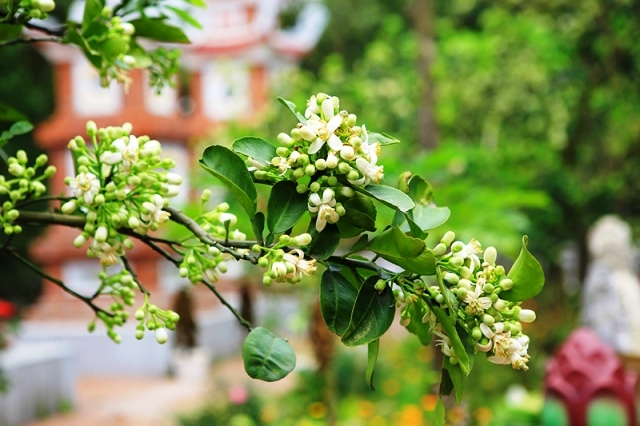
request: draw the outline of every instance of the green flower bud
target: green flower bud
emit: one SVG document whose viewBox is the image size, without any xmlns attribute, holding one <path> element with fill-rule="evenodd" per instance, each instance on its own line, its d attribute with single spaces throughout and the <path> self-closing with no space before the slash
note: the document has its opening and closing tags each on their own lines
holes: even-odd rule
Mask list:
<svg viewBox="0 0 640 426">
<path fill-rule="evenodd" d="M 451 231 L 449 231 L 445 233 L 441 240 L 441 243 L 445 244 L 448 247 L 452 243 L 455 238 L 455 233 Z"/>
<path fill-rule="evenodd" d="M 306 166 L 304 171 L 306 175 L 311 176 L 315 174 L 316 170 L 315 166 L 311 164 L 310 164 Z"/>
<path fill-rule="evenodd" d="M 511 279 L 507 278 L 501 280 L 499 286 L 500 284 L 501 289 L 507 291 L 505 290 L 510 290 L 513 286 L 513 282 Z"/>
<path fill-rule="evenodd" d="M 43 175 L 45 178 L 49 178 L 54 175 L 56 171 L 56 167 L 51 165 L 47 167 L 43 173 Z"/>
<path fill-rule="evenodd" d="M 344 207 L 339 203 L 335 206 L 335 209 L 336 213 L 340 216 L 344 216 L 346 213 L 346 211 Z"/>
<path fill-rule="evenodd" d="M 206 189 L 202 191 L 201 200 L 204 204 L 210 200 L 212 194 L 211 191 L 212 190 Z"/>
<path fill-rule="evenodd" d="M 499 276 L 505 275 L 505 271 L 506 272 L 503 266 L 501 265 L 497 265 L 494 270 L 495 274 Z"/>
<path fill-rule="evenodd" d="M 295 168 L 297 169 L 293 170 L 292 175 L 294 178 L 295 179 L 301 179 L 304 175 L 305 177 L 305 172 L 303 168 L 302 167 L 300 168 Z M 258 173 L 257 171 L 256 174 Z"/>
<path fill-rule="evenodd" d="M 89 323 L 87 328 L 89 333 L 93 333 L 91 332 L 95 331 L 96 326 L 95 322 L 90 322 L 92 323 Z"/>
<path fill-rule="evenodd" d="M 317 136 L 313 130 L 307 126 L 303 126 L 298 130 L 300 131 L 300 135 L 303 139 L 307 141 L 311 141 L 315 140 Z"/>
<path fill-rule="evenodd" d="M 13 225 L 12 228 L 14 234 L 20 234 L 22 231 L 22 227 L 19 225 Z"/>
<path fill-rule="evenodd" d="M 483 286 L 483 292 L 489 294 L 493 292 L 494 288 L 494 287 L 492 284 L 488 283 Z"/>
<path fill-rule="evenodd" d="M 291 146 L 294 142 L 293 138 L 287 134 L 285 133 L 279 133 L 277 137 L 278 142 L 286 146 Z"/>
<path fill-rule="evenodd" d="M 355 170 L 351 170 L 347 175 L 347 179 L 351 181 L 354 181 L 360 178 L 360 176 L 359 172 Z"/>
<path fill-rule="evenodd" d="M 254 173 L 254 177 L 258 180 L 266 180 L 267 176 L 267 172 L 262 170 L 256 170 Z"/>
<path fill-rule="evenodd" d="M 276 155 L 278 155 L 280 157 L 288 157 L 290 153 L 289 149 L 285 147 L 278 147 L 276 150 Z"/>
<path fill-rule="evenodd" d="M 357 121 L 357 116 L 354 114 L 349 114 L 347 118 L 347 125 L 350 127 L 356 126 L 355 125 Z"/>
<path fill-rule="evenodd" d="M 24 167 L 17 163 L 13 163 L 9 165 L 8 170 L 9 173 L 14 176 L 19 177 L 23 175 L 25 170 Z"/>
<path fill-rule="evenodd" d="M 266 257 L 260 257 L 258 260 L 258 265 L 263 268 L 265 268 L 268 266 L 269 262 L 268 258 Z"/>
<path fill-rule="evenodd" d="M 482 320 L 486 325 L 491 326 L 495 323 L 495 319 L 493 316 L 486 314 L 484 314 L 482 318 Z"/>
<path fill-rule="evenodd" d="M 338 185 L 338 180 L 336 176 L 329 176 L 327 180 L 327 185 L 331 187 L 334 187 Z"/>
<path fill-rule="evenodd" d="M 338 164 L 338 171 L 343 174 L 347 174 L 348 173 L 352 170 L 351 166 L 348 163 L 342 162 Z"/>
<path fill-rule="evenodd" d="M 145 312 L 141 309 L 137 309 L 135 313 L 135 319 L 139 321 L 142 321 L 145 317 Z"/>
<path fill-rule="evenodd" d="M 296 141 L 300 141 L 302 138 L 300 131 L 298 128 L 293 128 L 290 133 L 292 138 Z"/>
<path fill-rule="evenodd" d="M 75 238 L 73 243 L 74 247 L 79 248 L 80 248 L 85 244 L 87 240 L 84 234 L 80 234 Z"/>
<path fill-rule="evenodd" d="M 483 336 L 481 329 L 478 327 L 474 327 L 471 334 L 474 340 L 479 341 Z"/>
<path fill-rule="evenodd" d="M 457 268 L 460 268 L 464 263 L 464 259 L 460 258 L 461 257 L 453 256 L 449 261 L 449 263 L 453 266 Z"/>
<path fill-rule="evenodd" d="M 344 186 L 340 188 L 340 193 L 345 197 L 350 198 L 354 196 L 355 195 L 355 191 L 351 188 L 346 186 Z"/>
<path fill-rule="evenodd" d="M 296 189 L 297 193 L 302 194 L 306 193 L 308 189 L 307 185 L 305 184 L 298 184 L 296 187 Z"/>
<path fill-rule="evenodd" d="M 442 304 L 443 304 L 445 300 L 444 301 L 444 296 L 442 294 L 438 294 L 435 299 L 437 303 Z"/>
<path fill-rule="evenodd" d="M 454 254 L 463 250 L 465 246 L 461 241 L 456 241 L 452 244 L 451 249 L 451 250 Z"/>
<path fill-rule="evenodd" d="M 461 277 L 466 278 L 470 278 L 472 275 L 472 271 L 466 266 L 462 266 L 460 269 L 459 273 Z"/>
<path fill-rule="evenodd" d="M 107 228 L 103 225 L 99 226 L 95 233 L 94 237 L 95 239 L 98 243 L 102 243 L 106 241 L 108 236 L 108 232 Z"/>
<path fill-rule="evenodd" d="M 168 335 L 165 329 L 166 328 L 156 328 L 154 332 L 155 334 L 156 341 L 160 344 L 162 344 L 166 343 L 168 339 Z"/>
<path fill-rule="evenodd" d="M 447 248 L 445 244 L 441 243 L 440 243 L 438 244 L 437 244 L 433 251 L 436 256 L 441 256 L 445 254 Z"/>
<path fill-rule="evenodd" d="M 309 188 L 313 193 L 317 193 L 321 188 L 320 184 L 318 182 L 314 182 L 310 184 Z"/>
<path fill-rule="evenodd" d="M 271 286 L 272 282 L 272 278 L 270 276 L 266 275 L 264 275 L 263 278 L 263 284 L 268 287 L 269 286 Z"/>
<path fill-rule="evenodd" d="M 11 221 L 15 221 L 19 217 L 20 213 L 18 210 L 12 209 L 5 213 L 6 217 Z"/>
<path fill-rule="evenodd" d="M 188 268 L 184 267 L 180 267 L 182 268 L 179 268 L 179 274 L 182 278 L 186 278 L 188 276 L 189 272 Z"/>
<path fill-rule="evenodd" d="M 448 272 L 444 274 L 443 279 L 450 284 L 457 284 L 460 279 L 460 278 L 457 274 L 449 272 Z"/>
<path fill-rule="evenodd" d="M 303 246 L 307 245 L 311 243 L 312 239 L 311 235 L 308 233 L 304 233 L 295 237 L 295 242 L 297 246 Z"/>
<path fill-rule="evenodd" d="M 505 310 L 506 308 L 506 303 L 504 300 L 500 299 L 494 301 L 493 306 L 497 311 L 501 312 Z M 490 295 L 493 296 L 494 296 L 494 294 Z"/>
<path fill-rule="evenodd" d="M 315 167 L 319 170 L 325 170 L 327 167 L 327 163 L 325 159 L 318 159 L 315 163 Z"/>
<path fill-rule="evenodd" d="M 138 340 L 142 340 L 144 336 L 144 331 L 142 330 L 136 330 L 135 333 L 135 338 Z"/>
</svg>

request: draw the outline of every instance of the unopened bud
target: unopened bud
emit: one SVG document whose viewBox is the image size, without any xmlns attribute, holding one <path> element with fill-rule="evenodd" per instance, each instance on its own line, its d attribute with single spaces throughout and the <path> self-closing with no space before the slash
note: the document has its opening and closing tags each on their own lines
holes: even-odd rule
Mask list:
<svg viewBox="0 0 640 426">
<path fill-rule="evenodd" d="M 536 320 L 536 314 L 533 310 L 527 309 L 522 309 L 519 314 L 518 317 L 521 322 L 526 323 L 530 323 Z"/>
<path fill-rule="evenodd" d="M 505 290 L 510 290 L 513 286 L 513 282 L 511 279 L 507 278 L 501 280 L 499 286 L 500 284 L 501 289 L 507 291 Z"/>
<path fill-rule="evenodd" d="M 492 266 L 495 266 L 495 264 L 497 257 L 497 251 L 494 247 L 490 246 L 485 249 L 483 258 L 485 262 Z"/>
<path fill-rule="evenodd" d="M 449 272 L 448 272 L 444 274 L 443 279 L 447 282 L 451 284 L 457 284 L 460 279 L 460 278 L 457 274 Z"/>
<path fill-rule="evenodd" d="M 295 237 L 295 241 L 298 246 L 303 246 L 307 245 L 311 243 L 312 239 L 311 235 L 308 233 L 304 233 Z"/>
<path fill-rule="evenodd" d="M 441 242 L 447 246 L 451 245 L 451 244 L 455 238 L 455 233 L 451 231 L 447 231 L 443 237 L 442 236 Z"/>
<path fill-rule="evenodd" d="M 279 133 L 277 137 L 278 142 L 279 142 L 283 145 L 287 146 L 291 146 L 293 144 L 294 140 L 291 136 L 285 133 Z"/>
<path fill-rule="evenodd" d="M 441 243 L 440 243 L 438 244 L 437 244 L 433 251 L 436 256 L 441 256 L 445 254 L 447 248 L 445 244 Z"/>
<path fill-rule="evenodd" d="M 155 334 L 156 341 L 160 344 L 162 344 L 166 343 L 168 339 L 168 335 L 164 327 L 159 327 L 161 328 L 156 328 L 154 332 Z"/>
</svg>

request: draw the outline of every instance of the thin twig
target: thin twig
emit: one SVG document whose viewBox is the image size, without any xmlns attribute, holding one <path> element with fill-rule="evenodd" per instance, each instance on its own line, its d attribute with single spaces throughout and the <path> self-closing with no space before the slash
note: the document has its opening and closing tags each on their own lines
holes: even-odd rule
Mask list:
<svg viewBox="0 0 640 426">
<path fill-rule="evenodd" d="M 96 314 L 101 313 L 113 318 L 113 314 L 101 308 L 93 303 L 93 299 L 82 295 L 69 288 L 60 280 L 48 274 L 18 253 L 12 248 L 8 247 L 3 249 L 17 260 L 34 271 L 37 274 L 58 286 L 64 291 L 88 305 Z"/>
<path fill-rule="evenodd" d="M 41 197 L 36 198 L 28 200 L 27 200 L 15 206 L 15 208 L 19 209 L 32 204 L 44 201 L 67 201 L 73 198 L 69 197 L 61 196 L 43 196 Z"/>
<path fill-rule="evenodd" d="M 18 38 L 2 42 L 0 42 L 0 47 L 4 47 L 13 45 L 22 44 L 34 43 L 43 42 L 51 42 L 62 43 L 62 39 L 58 37 L 44 37 L 40 38 Z"/>
<path fill-rule="evenodd" d="M 148 296 L 150 293 L 142 284 L 140 280 L 138 279 L 137 275 L 129 262 L 128 258 L 126 256 L 121 256 L 120 260 L 121 259 L 125 268 L 131 275 L 134 281 L 136 282 L 140 289 L 142 293 Z"/>
<path fill-rule="evenodd" d="M 212 284 L 203 279 L 202 282 L 207 288 L 213 292 L 223 305 L 229 309 L 242 326 L 246 328 L 250 333 L 253 329 L 250 323 L 245 319 L 241 315 L 218 291 L 216 287 Z"/>
<path fill-rule="evenodd" d="M 62 37 L 64 37 L 66 32 L 66 28 L 64 27 L 60 27 L 60 28 L 56 30 L 39 26 L 26 21 L 23 25 L 28 28 L 34 30 L 42 32 L 51 36 Z"/>
</svg>

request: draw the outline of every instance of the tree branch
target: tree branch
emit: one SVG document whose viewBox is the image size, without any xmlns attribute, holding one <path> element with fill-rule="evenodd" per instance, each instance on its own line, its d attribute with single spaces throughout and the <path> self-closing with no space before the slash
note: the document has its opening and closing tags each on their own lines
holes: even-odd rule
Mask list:
<svg viewBox="0 0 640 426">
<path fill-rule="evenodd" d="M 43 27 L 33 24 L 29 22 L 25 22 L 23 25 L 27 28 L 41 32 L 47 34 L 51 36 L 60 37 L 64 37 L 66 32 L 66 27 L 60 27 L 59 29 L 55 30 L 48 28 Z"/>
<path fill-rule="evenodd" d="M 214 294 L 224 306 L 232 312 L 232 313 L 242 326 L 246 328 L 249 332 L 253 329 L 250 323 L 245 319 L 240 314 L 224 297 L 220 294 L 215 286 L 204 279 L 203 278 L 202 282 L 208 289 L 214 293 Z"/>
<path fill-rule="evenodd" d="M 22 256 L 9 246 L 3 249 L 17 260 L 22 263 L 44 279 L 46 279 L 59 287 L 65 292 L 87 304 L 96 314 L 101 313 L 113 318 L 113 314 L 101 308 L 93 303 L 93 299 L 82 295 L 69 288 L 60 280 L 48 274 L 27 259 Z"/>
<path fill-rule="evenodd" d="M 4 47 L 13 45 L 22 44 L 36 43 L 41 42 L 51 42 L 62 43 L 62 39 L 58 37 L 44 37 L 40 38 L 19 38 L 6 41 L 0 43 L 0 47 Z"/>
</svg>

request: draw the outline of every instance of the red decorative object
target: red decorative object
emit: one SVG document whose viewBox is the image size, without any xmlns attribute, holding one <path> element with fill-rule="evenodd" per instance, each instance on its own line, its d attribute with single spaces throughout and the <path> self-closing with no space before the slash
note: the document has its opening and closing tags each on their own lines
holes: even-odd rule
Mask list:
<svg viewBox="0 0 640 426">
<path fill-rule="evenodd" d="M 593 331 L 585 328 L 581 328 L 572 333 L 556 354 L 547 365 L 545 384 L 545 391 L 547 395 L 551 395 L 563 402 L 568 412 L 570 425 L 575 426 L 585 425 L 588 406 L 596 397 L 606 396 L 615 398 L 622 404 L 629 420 L 629 425 L 636 425 L 635 389 L 638 378 L 637 374 L 625 371 L 622 363 L 612 348 L 603 343 Z"/>
<path fill-rule="evenodd" d="M 15 305 L 13 303 L 0 299 L 0 320 L 5 319 L 9 319 L 15 315 L 16 311 Z"/>
</svg>

